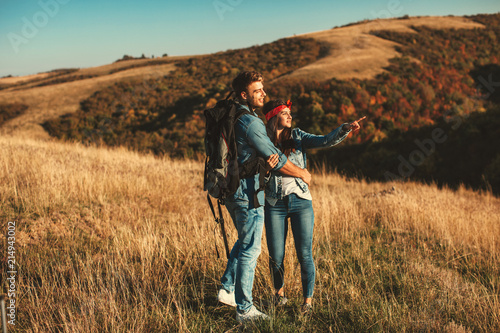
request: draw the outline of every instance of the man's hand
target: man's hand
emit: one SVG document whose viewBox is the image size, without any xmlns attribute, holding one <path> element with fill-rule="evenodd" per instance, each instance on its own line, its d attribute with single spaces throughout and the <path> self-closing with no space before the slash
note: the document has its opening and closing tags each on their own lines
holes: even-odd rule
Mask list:
<svg viewBox="0 0 500 333">
<path fill-rule="evenodd" d="M 285 175 L 286 175 L 299 178 L 303 180 L 307 185 L 310 185 L 311 181 L 311 175 L 307 169 L 303 169 L 297 166 L 288 160 L 287 160 L 284 166 L 280 169 L 279 168 L 279 172 Z"/>
<path fill-rule="evenodd" d="M 277 154 L 272 154 L 274 155 L 270 155 L 266 162 L 266 171 L 268 172 L 271 170 L 278 164 L 279 160 L 279 155 Z"/>
<path fill-rule="evenodd" d="M 360 122 L 366 118 L 366 116 L 363 117 L 349 124 L 343 126 L 343 130 L 346 131 L 352 130 L 354 132 L 358 131 L 360 128 L 359 122 Z"/>
<path fill-rule="evenodd" d="M 300 177 L 309 187 L 312 179 L 312 177 L 310 173 L 307 169 L 303 169 L 304 175 Z"/>
</svg>

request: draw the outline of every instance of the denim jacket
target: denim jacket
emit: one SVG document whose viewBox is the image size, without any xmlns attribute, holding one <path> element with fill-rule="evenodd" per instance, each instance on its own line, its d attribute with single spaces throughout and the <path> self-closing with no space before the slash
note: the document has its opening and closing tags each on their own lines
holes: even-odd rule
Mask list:
<svg viewBox="0 0 500 333">
<path fill-rule="evenodd" d="M 295 142 L 295 152 L 291 152 L 288 158 L 292 163 L 301 168 L 307 168 L 306 153 L 306 149 L 321 148 L 326 148 L 334 146 L 338 144 L 344 140 L 351 131 L 343 131 L 342 128 L 346 123 L 324 136 L 318 135 L 314 135 L 303 131 L 298 128 L 294 128 L 291 133 L 292 137 Z M 282 190 L 282 175 L 275 169 L 273 169 L 266 185 L 266 198 L 268 198 L 275 202 L 276 201 L 271 199 L 283 199 Z M 308 186 L 302 179 L 295 177 L 298 187 L 305 193 L 309 192 Z"/>
<path fill-rule="evenodd" d="M 264 123 L 252 110 L 253 115 L 247 114 L 242 115 L 238 120 L 235 126 L 235 137 L 238 149 L 238 156 L 237 160 L 240 165 L 250 159 L 259 156 L 267 160 L 268 157 L 273 154 L 279 154 L 279 163 L 272 169 L 277 171 L 285 165 L 287 158 L 271 141 L 268 136 Z M 259 205 L 264 205 L 264 191 L 261 191 L 257 194 L 259 203 L 254 204 L 253 199 L 254 193 L 259 189 L 259 174 L 253 177 L 240 179 L 240 185 L 234 195 L 227 199 L 232 201 L 239 200 L 249 201 L 249 207 L 255 207 Z M 244 108 L 249 111 L 249 106 L 239 104 L 238 108 Z"/>
</svg>

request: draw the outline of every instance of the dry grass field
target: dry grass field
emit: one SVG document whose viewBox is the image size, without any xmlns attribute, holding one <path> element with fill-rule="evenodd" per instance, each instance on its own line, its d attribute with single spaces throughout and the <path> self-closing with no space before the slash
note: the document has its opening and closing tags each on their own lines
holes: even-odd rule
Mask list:
<svg viewBox="0 0 500 333">
<path fill-rule="evenodd" d="M 0 136 L 0 229 L 7 234 L 8 221 L 16 221 L 14 254 L 17 265 L 15 326 L 8 326 L 12 332 L 218 332 L 239 330 L 233 309 L 217 304 L 215 294 L 226 262 L 215 255 L 214 240 L 222 250 L 221 236 L 214 237 L 214 223 L 202 188 L 202 163 L 142 155 L 122 149 L 106 149 L 12 137 Z M 313 175 L 312 191 L 316 216 L 314 248 L 317 276 L 313 314 L 309 317 L 301 316 L 297 311 L 300 300 L 300 275 L 291 238 L 287 244 L 287 292 L 291 301 L 289 306 L 280 309 L 268 305 L 272 291 L 269 277 L 265 242 L 258 262 L 254 291 L 255 302 L 273 317 L 271 321 L 250 327 L 253 331 L 298 332 L 496 332 L 500 331 L 500 247 L 500 200 L 488 193 L 479 193 L 463 188 L 455 191 L 414 183 L 368 183 L 317 170 Z M 230 240 L 235 241 L 235 231 L 226 213 Z"/>
</svg>

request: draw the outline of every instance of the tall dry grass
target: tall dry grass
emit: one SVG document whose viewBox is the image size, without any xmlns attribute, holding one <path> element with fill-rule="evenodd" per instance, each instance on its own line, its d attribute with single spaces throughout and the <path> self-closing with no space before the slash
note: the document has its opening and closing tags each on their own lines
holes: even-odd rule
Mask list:
<svg viewBox="0 0 500 333">
<path fill-rule="evenodd" d="M 186 332 L 223 331 L 237 329 L 233 310 L 217 303 L 215 295 L 226 261 L 217 258 L 214 247 L 214 224 L 202 187 L 202 164 L 194 161 L 179 161 L 142 155 L 122 149 L 96 149 L 70 144 L 41 142 L 17 138 L 0 137 L 0 216 L 2 230 L 6 230 L 7 221 L 17 220 L 16 239 L 16 259 L 18 263 L 16 325 L 8 328 L 14 331 L 41 332 Z M 314 250 L 317 273 L 315 308 L 311 317 L 301 316 L 297 310 L 300 300 L 300 273 L 294 253 L 293 239 L 288 239 L 286 264 L 287 276 L 286 291 L 291 300 L 289 308 L 278 308 L 268 305 L 272 293 L 267 264 L 267 250 L 264 244 L 257 268 L 254 292 L 255 302 L 273 317 L 271 321 L 254 326 L 253 330 L 286 332 L 405 331 L 491 332 L 500 330 L 499 273 L 500 200 L 487 193 L 478 193 L 462 188 L 456 191 L 413 183 L 389 184 L 349 180 L 335 174 L 315 172 L 312 188 L 316 216 Z M 230 240 L 235 241 L 235 231 L 226 213 Z M 218 248 L 222 249 L 221 238 L 217 235 Z"/>
</svg>

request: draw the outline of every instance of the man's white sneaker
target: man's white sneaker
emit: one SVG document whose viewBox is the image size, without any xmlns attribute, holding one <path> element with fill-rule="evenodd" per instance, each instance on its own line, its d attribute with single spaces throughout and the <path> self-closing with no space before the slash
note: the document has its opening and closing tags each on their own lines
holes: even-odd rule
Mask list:
<svg viewBox="0 0 500 333">
<path fill-rule="evenodd" d="M 236 307 L 235 296 L 234 292 L 229 292 L 224 289 L 225 288 L 220 288 L 217 296 L 217 300 L 220 302 L 233 307 Z"/>
<path fill-rule="evenodd" d="M 256 306 L 252 306 L 246 313 L 242 314 L 240 314 L 237 310 L 236 313 L 236 320 L 241 323 L 257 320 L 269 320 L 270 318 L 269 316 L 261 312 L 254 307 Z"/>
</svg>

